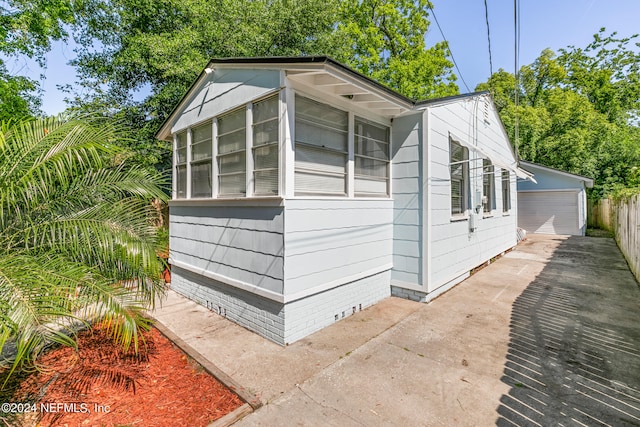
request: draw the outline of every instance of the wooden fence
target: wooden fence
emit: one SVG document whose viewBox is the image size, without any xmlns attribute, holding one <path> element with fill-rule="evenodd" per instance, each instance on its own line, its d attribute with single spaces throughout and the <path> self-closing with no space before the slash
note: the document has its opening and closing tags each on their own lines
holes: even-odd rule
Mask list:
<svg viewBox="0 0 640 427">
<path fill-rule="evenodd" d="M 638 281 L 640 281 L 640 193 L 627 199 L 617 201 L 613 203 L 613 229 L 618 246 L 627 260 L 629 266 Z"/>
<path fill-rule="evenodd" d="M 607 198 L 608 199 L 593 200 L 588 198 L 587 207 L 588 212 L 587 217 L 587 223 L 588 227 L 602 229 L 610 231 L 613 231 L 612 214 L 612 200 Z"/>
<path fill-rule="evenodd" d="M 640 280 L 640 194 L 617 201 L 611 199 L 591 200 L 588 201 L 588 226 L 608 230 L 613 232 L 618 246 L 625 257 L 631 270 L 639 282 Z"/>
</svg>

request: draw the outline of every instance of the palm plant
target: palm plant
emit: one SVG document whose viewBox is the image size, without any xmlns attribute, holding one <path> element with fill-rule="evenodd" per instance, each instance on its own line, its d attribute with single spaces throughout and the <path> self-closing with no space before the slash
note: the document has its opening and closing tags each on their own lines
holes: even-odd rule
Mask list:
<svg viewBox="0 0 640 427">
<path fill-rule="evenodd" d="M 149 202 L 155 198 L 165 199 L 160 178 L 141 168 L 128 166 L 122 160 L 126 155 L 115 146 L 120 134 L 117 127 L 96 119 L 84 117 L 58 117 L 14 123 L 0 123 L 0 353 L 4 354 L 0 363 L 11 365 L 11 373 L 18 367 L 32 364 L 42 350 L 52 343 L 73 346 L 78 323 L 88 325 L 101 320 L 115 340 L 128 349 L 132 344 L 137 350 L 139 329 L 149 324 L 143 315 L 145 309 L 152 307 L 157 294 L 163 290 L 160 278 L 163 263 L 156 255 L 155 229 L 150 218 L 156 213 Z"/>
</svg>

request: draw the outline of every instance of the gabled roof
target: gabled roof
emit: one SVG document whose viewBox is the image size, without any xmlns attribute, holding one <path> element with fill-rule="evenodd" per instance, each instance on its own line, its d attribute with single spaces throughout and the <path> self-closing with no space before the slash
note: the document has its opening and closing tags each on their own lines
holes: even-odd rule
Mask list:
<svg viewBox="0 0 640 427">
<path fill-rule="evenodd" d="M 416 108 L 432 106 L 454 102 L 464 99 L 476 97 L 477 96 L 490 95 L 490 91 L 479 91 L 475 92 L 453 95 L 445 97 L 435 98 L 426 100 L 416 101 L 415 104 Z"/>
<path fill-rule="evenodd" d="M 521 167 L 528 171 L 534 173 L 530 169 L 543 171 L 574 179 L 584 182 L 587 188 L 593 188 L 594 183 L 593 179 L 564 171 L 558 169 L 545 166 L 531 162 L 525 161 L 520 161 Z"/>
<path fill-rule="evenodd" d="M 156 137 L 160 139 L 166 139 L 171 133 L 171 125 L 177 113 L 182 110 L 189 99 L 216 69 L 259 69 L 272 70 L 276 69 L 283 70 L 287 73 L 287 77 L 293 81 L 319 88 L 324 92 L 331 95 L 345 97 L 355 104 L 383 116 L 393 117 L 414 109 L 415 101 L 336 61 L 329 57 L 323 56 L 307 56 L 303 57 L 268 57 L 226 58 L 212 59 L 191 86 L 157 132 Z"/>
</svg>

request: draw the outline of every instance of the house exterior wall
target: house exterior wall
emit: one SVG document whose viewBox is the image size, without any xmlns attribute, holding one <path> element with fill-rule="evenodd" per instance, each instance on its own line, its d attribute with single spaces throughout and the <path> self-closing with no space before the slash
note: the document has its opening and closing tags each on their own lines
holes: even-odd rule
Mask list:
<svg viewBox="0 0 640 427">
<path fill-rule="evenodd" d="M 185 107 L 172 125 L 171 132 L 175 133 L 192 125 L 198 123 L 239 106 L 243 103 L 267 94 L 280 87 L 280 70 L 215 69 L 209 74 L 201 85 L 201 89 L 186 101 Z"/>
<path fill-rule="evenodd" d="M 483 152 L 507 164 L 515 162 L 510 148 L 509 142 L 494 109 L 482 112 L 482 102 L 474 98 L 428 107 L 428 113 L 431 175 L 426 178 L 430 181 L 431 191 L 429 204 L 431 211 L 431 224 L 427 232 L 431 241 L 428 288 L 428 294 L 436 295 L 454 285 L 468 276 L 470 270 L 516 245 L 516 219 L 517 215 L 516 176 L 510 172 L 510 188 L 511 210 L 503 213 L 502 188 L 500 167 L 496 166 L 494 176 L 495 206 L 490 215 L 483 215 L 481 206 L 476 218 L 477 228 L 471 232 L 469 213 L 464 217 L 453 217 L 451 213 L 450 155 L 449 150 L 450 134 L 468 144 L 480 146 Z M 473 150 L 469 150 L 469 176 L 472 207 L 481 204 L 479 198 L 482 194 L 482 156 Z"/>
<path fill-rule="evenodd" d="M 284 293 L 289 300 L 300 295 L 315 293 L 391 269 L 393 228 L 392 222 L 393 202 L 389 199 L 372 200 L 368 199 L 290 199 L 286 200 L 285 223 Z"/>
<path fill-rule="evenodd" d="M 177 292 L 253 331 L 282 345 L 290 343 L 390 296 L 390 273 L 392 262 L 392 227 L 393 203 L 390 199 L 372 200 L 320 200 L 290 199 L 282 206 L 231 206 L 208 202 L 173 202 L 170 211 L 170 239 L 172 271 L 172 288 Z"/>
<path fill-rule="evenodd" d="M 308 335 L 334 323 L 382 300 L 390 295 L 390 269 L 364 277 L 336 287 L 332 287 L 324 291 L 287 303 L 285 307 L 285 344 L 294 342 Z"/>
<path fill-rule="evenodd" d="M 184 202 L 170 202 L 170 258 L 172 265 L 250 290 L 271 296 L 283 294 L 284 228 L 284 208 L 280 206 L 271 206 L 263 204 L 230 204 L 223 205 L 214 201 Z"/>
<path fill-rule="evenodd" d="M 391 274 L 392 286 L 413 287 L 422 286 L 423 234 L 423 227 L 422 214 L 424 197 L 422 182 L 423 178 L 421 163 L 423 146 L 421 144 L 423 128 L 422 112 L 394 119 L 392 131 L 392 178 L 393 200 L 393 268 Z"/>
</svg>

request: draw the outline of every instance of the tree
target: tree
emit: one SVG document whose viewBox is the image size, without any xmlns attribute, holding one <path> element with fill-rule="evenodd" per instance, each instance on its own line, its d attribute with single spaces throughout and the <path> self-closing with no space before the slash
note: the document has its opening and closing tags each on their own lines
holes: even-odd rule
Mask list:
<svg viewBox="0 0 640 427">
<path fill-rule="evenodd" d="M 44 62 L 44 55 L 50 48 L 52 40 L 62 40 L 69 36 L 65 26 L 75 21 L 74 6 L 70 0 L 5 0 L 0 3 L 0 52 L 7 55 L 25 55 L 38 61 L 42 66 Z"/>
<path fill-rule="evenodd" d="M 37 83 L 25 77 L 9 75 L 3 62 L 0 59 L 0 121 L 4 121 L 12 119 L 15 120 L 31 117 L 39 112 L 40 100 L 33 94 L 37 89 Z"/>
<path fill-rule="evenodd" d="M 167 143 L 154 141 L 155 132 L 189 88 L 193 81 L 212 57 L 327 55 L 344 62 L 361 72 L 411 97 L 424 98 L 457 93 L 446 46 L 441 44 L 429 49 L 425 47 L 424 36 L 429 24 L 426 9 L 428 1 L 388 0 L 380 2 L 349 0 L 232 0 L 212 1 L 166 0 L 151 2 L 140 0 L 86 0 L 78 13 L 81 49 L 75 62 L 85 89 L 92 96 L 75 98 L 74 104 L 80 108 L 105 110 L 130 124 L 136 133 L 132 148 L 142 156 L 139 161 L 154 165 L 162 171 L 170 168 L 170 148 Z M 132 94 L 142 89 L 150 94 L 141 102 L 131 102 Z"/>
<path fill-rule="evenodd" d="M 427 8 L 432 7 L 428 0 L 348 0 L 343 2 L 340 13 L 341 19 L 338 25 L 338 38 L 345 40 L 336 54 L 338 59 L 364 74 L 388 86 L 411 98 L 424 99 L 457 94 L 458 90 L 452 70 L 453 64 L 448 58 L 450 54 L 446 43 L 439 43 L 428 49 L 425 44 L 425 36 L 429 25 Z"/>
<path fill-rule="evenodd" d="M 51 343 L 74 346 L 74 322 L 87 325 L 99 320 L 105 324 L 115 340 L 126 347 L 138 345 L 138 329 L 149 323 L 142 315 L 162 288 L 159 278 L 163 262 L 156 256 L 156 234 L 151 219 L 155 213 L 149 200 L 164 197 L 159 178 L 141 168 L 127 165 L 125 153 L 116 146 L 120 136 L 117 128 L 104 121 L 86 118 L 68 117 L 0 124 L 0 352 L 5 356 L 9 348 L 16 347 L 12 357 L 13 369 L 32 362 Z"/>
<path fill-rule="evenodd" d="M 637 166 L 640 162 L 640 141 L 638 127 L 640 108 L 640 53 L 628 46 L 637 36 L 619 39 L 615 35 L 603 36 L 604 29 L 594 36 L 594 41 L 585 49 L 572 47 L 561 49 L 559 56 L 546 48 L 532 64 L 521 67 L 519 86 L 513 75 L 502 70 L 491 76 L 488 82 L 478 85 L 477 90 L 491 90 L 511 140 L 515 142 L 515 124 L 517 119 L 519 126 L 518 151 L 521 158 L 589 177 L 595 178 L 594 196 L 598 197 L 637 182 Z M 517 107 L 513 104 L 516 90 L 520 101 Z"/>
</svg>

